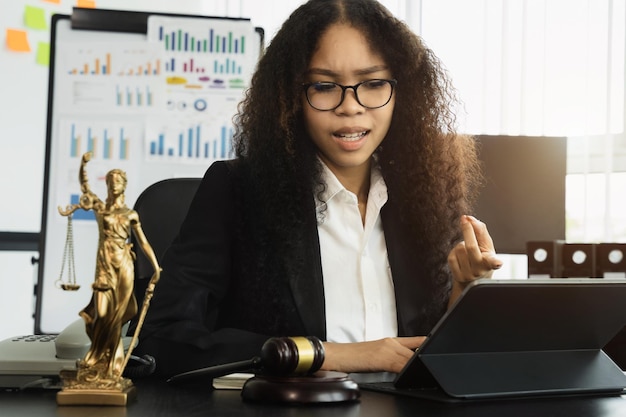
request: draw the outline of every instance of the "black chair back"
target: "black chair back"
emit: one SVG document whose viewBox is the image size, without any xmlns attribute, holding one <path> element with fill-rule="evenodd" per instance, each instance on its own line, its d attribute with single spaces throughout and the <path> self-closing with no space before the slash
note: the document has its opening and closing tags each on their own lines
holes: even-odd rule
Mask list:
<svg viewBox="0 0 626 417">
<path fill-rule="evenodd" d="M 177 234 L 199 185 L 202 178 L 169 178 L 155 183 L 146 188 L 139 196 L 133 208 L 138 212 L 142 228 L 147 239 L 154 251 L 158 261 L 161 262 L 163 255 Z M 141 311 L 146 288 L 154 271 L 150 262 L 143 252 L 133 233 L 131 240 L 136 255 L 134 292 Z M 135 324 L 133 319 L 129 331 L 129 335 L 134 330 Z"/>
</svg>

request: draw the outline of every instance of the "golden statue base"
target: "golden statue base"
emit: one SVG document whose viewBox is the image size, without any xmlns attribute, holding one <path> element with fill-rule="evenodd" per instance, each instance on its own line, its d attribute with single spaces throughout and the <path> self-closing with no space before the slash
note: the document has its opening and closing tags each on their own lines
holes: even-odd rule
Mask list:
<svg viewBox="0 0 626 417">
<path fill-rule="evenodd" d="M 102 389 L 64 389 L 57 393 L 57 405 L 91 405 L 114 406 L 126 406 L 136 398 L 136 388 L 133 386 L 122 391 L 118 391 Z"/>
<path fill-rule="evenodd" d="M 83 382 L 79 376 L 79 371 L 71 369 L 61 371 L 60 375 L 64 385 L 63 389 L 57 393 L 56 399 L 58 405 L 90 405 L 113 406 L 125 406 L 134 401 L 137 395 L 137 391 L 131 380 L 122 377 L 114 381 L 110 381 L 96 380 L 92 382 Z"/>
</svg>

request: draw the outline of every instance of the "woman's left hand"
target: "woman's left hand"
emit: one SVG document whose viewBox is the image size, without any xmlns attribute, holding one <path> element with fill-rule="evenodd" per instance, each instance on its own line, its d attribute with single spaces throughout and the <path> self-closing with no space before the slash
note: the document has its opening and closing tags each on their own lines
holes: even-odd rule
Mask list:
<svg viewBox="0 0 626 417">
<path fill-rule="evenodd" d="M 464 241 L 460 242 L 453 248 L 448 257 L 448 263 L 454 276 L 454 284 L 461 289 L 473 281 L 480 278 L 490 278 L 495 270 L 499 269 L 502 265 L 502 261 L 497 257 L 492 239 L 484 223 L 471 216 L 465 215 L 461 219 L 461 227 Z"/>
<path fill-rule="evenodd" d="M 338 343 L 324 342 L 325 358 L 321 369 L 348 373 L 355 372 L 390 372 L 397 373 L 401 371 L 414 354 L 415 350 L 424 342 L 425 336 L 416 336 L 412 337 L 389 337 L 382 339 L 370 341 L 349 343 Z"/>
</svg>

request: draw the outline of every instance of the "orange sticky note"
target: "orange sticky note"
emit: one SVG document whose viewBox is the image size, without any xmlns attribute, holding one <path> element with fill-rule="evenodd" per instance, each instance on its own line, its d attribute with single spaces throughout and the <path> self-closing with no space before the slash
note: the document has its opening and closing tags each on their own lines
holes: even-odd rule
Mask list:
<svg viewBox="0 0 626 417">
<path fill-rule="evenodd" d="M 42 0 L 49 3 L 57 4 L 60 4 L 61 2 L 61 0 Z"/>
<path fill-rule="evenodd" d="M 76 5 L 77 7 L 82 8 L 96 8 L 96 4 L 95 0 L 77 0 Z"/>
<path fill-rule="evenodd" d="M 30 52 L 31 50 L 28 40 L 27 34 L 25 30 L 11 29 L 6 29 L 6 43 L 7 47 L 10 51 L 19 52 Z"/>
</svg>

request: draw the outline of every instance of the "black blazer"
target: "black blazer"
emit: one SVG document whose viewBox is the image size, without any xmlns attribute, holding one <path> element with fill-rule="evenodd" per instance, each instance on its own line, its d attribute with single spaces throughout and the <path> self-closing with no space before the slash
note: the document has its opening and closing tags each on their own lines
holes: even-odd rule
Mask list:
<svg viewBox="0 0 626 417">
<path fill-rule="evenodd" d="M 179 234 L 165 254 L 162 263 L 163 272 L 146 317 L 136 352 L 156 357 L 158 374 L 168 375 L 212 365 L 248 359 L 258 354 L 263 343 L 269 336 L 315 336 L 326 339 L 324 293 L 314 200 L 312 195 L 308 213 L 304 241 L 289 255 L 281 253 L 280 263 L 284 266 L 277 271 L 269 270 L 255 262 L 254 248 L 250 248 L 250 231 L 241 220 L 245 210 L 239 182 L 244 181 L 234 161 L 213 163 L 207 171 L 192 202 Z M 449 282 L 436 284 L 414 251 L 415 245 L 406 237 L 391 195 L 381 213 L 396 296 L 399 335 L 426 335 L 445 310 Z M 296 268 L 292 259 L 304 260 Z"/>
</svg>

